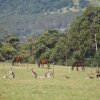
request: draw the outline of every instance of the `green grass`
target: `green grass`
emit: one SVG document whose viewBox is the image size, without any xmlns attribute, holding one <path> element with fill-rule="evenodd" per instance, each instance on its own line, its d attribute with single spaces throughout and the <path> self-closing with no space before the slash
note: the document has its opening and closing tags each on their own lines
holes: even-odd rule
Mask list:
<svg viewBox="0 0 100 100">
<path fill-rule="evenodd" d="M 31 68 L 35 68 L 34 69 L 38 74 L 39 76 L 44 75 L 44 74 L 47 70 L 46 68 L 42 68 L 38 69 L 37 66 L 38 65 L 30 64 L 28 66 L 28 72 L 27 69 L 27 65 L 24 64 L 23 66 L 14 66 L 13 69 L 15 73 L 15 79 L 10 79 L 9 76 L 9 71 L 11 64 L 12 63 L 5 63 L 4 65 L 4 69 L 6 72 L 8 77 L 7 79 L 3 79 L 2 77 L 3 73 L 3 65 L 4 64 L 0 63 L 0 100 L 100 100 L 100 77 L 99 79 L 93 78 L 95 79 L 86 79 L 87 75 L 87 73 L 89 73 L 91 72 L 91 68 L 86 68 L 86 70 L 85 72 L 79 71 L 78 72 L 74 70 L 75 71 L 70 71 L 68 67 L 60 66 L 55 66 L 55 78 L 53 79 L 34 79 L 32 76 L 31 72 Z M 71 78 L 69 79 L 65 79 L 66 74 L 67 75 Z M 95 72 L 96 68 L 92 68 L 92 72 Z M 50 69 L 51 71 L 53 70 L 51 69 Z M 52 69 L 52 66 L 51 67 Z"/>
</svg>

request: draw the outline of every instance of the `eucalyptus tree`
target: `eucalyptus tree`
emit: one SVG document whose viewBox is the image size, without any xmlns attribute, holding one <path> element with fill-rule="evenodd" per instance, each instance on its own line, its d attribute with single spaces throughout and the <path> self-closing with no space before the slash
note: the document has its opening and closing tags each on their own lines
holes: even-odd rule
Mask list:
<svg viewBox="0 0 100 100">
<path fill-rule="evenodd" d="M 35 53 L 35 58 L 39 59 L 40 58 L 46 58 L 44 57 L 50 58 L 50 55 L 53 51 L 55 47 L 57 42 L 58 42 L 60 35 L 60 33 L 58 31 L 54 30 L 49 30 L 45 32 L 44 32 L 42 35 L 38 36 L 35 43 L 35 47 L 34 48 L 36 52 Z"/>
<path fill-rule="evenodd" d="M 72 55 L 74 58 L 74 55 L 78 55 L 80 58 L 85 59 L 92 59 L 94 56 L 97 50 L 97 47 L 100 48 L 100 8 L 98 7 L 90 7 L 88 8 L 87 8 L 85 12 L 84 12 L 82 16 L 78 17 L 73 24 L 72 24 L 70 29 L 69 30 L 69 34 L 70 32 L 69 37 L 70 45 L 69 49 L 72 51 Z"/>
</svg>

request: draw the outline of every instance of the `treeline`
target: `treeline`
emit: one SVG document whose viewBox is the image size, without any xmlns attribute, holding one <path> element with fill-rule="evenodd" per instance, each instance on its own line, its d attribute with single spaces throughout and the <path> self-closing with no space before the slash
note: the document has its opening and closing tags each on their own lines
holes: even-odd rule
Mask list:
<svg viewBox="0 0 100 100">
<path fill-rule="evenodd" d="M 40 59 L 43 58 L 47 58 L 51 61 L 55 61 L 56 63 L 57 64 L 66 65 L 71 65 L 76 59 L 80 59 L 84 61 L 87 66 L 100 66 L 100 12 L 100 8 L 98 7 L 89 7 L 83 14 L 82 16 L 77 18 L 75 22 L 70 26 L 70 28 L 63 33 L 58 32 L 60 31 L 54 30 L 49 30 L 40 35 L 34 35 L 29 38 L 26 39 L 26 42 L 21 42 L 19 37 L 10 35 L 11 34 L 7 35 L 7 31 L 3 30 L 5 29 L 0 29 L 0 37 L 2 37 L 0 40 L 0 58 L 5 58 L 5 60 L 12 60 L 14 56 L 19 55 L 23 57 L 25 62 L 34 63 Z"/>
</svg>

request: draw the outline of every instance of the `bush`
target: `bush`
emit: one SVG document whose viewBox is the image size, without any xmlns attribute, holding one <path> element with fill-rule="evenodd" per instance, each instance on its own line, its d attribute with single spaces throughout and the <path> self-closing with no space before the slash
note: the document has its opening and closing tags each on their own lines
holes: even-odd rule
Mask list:
<svg viewBox="0 0 100 100">
<path fill-rule="evenodd" d="M 35 64 L 35 60 L 33 56 L 30 56 L 28 59 L 28 63 L 30 63 Z"/>
<path fill-rule="evenodd" d="M 67 59 L 67 63 L 66 61 L 67 66 L 72 66 L 72 65 L 75 61 L 75 59 Z"/>
<path fill-rule="evenodd" d="M 93 60 L 94 59 L 85 59 L 84 64 L 84 65 L 90 67 L 88 66 L 94 67 Z"/>
<path fill-rule="evenodd" d="M 75 51 L 73 54 L 73 58 L 76 59 L 81 59 L 81 55 L 80 51 Z"/>
</svg>

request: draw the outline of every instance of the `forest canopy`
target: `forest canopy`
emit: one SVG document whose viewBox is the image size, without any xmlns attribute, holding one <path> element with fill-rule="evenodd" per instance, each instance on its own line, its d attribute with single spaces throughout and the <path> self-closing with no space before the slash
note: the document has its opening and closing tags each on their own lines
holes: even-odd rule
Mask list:
<svg viewBox="0 0 100 100">
<path fill-rule="evenodd" d="M 16 55 L 20 55 L 24 58 L 24 62 L 34 63 L 38 60 L 42 58 L 47 58 L 51 61 L 55 61 L 56 63 L 57 64 L 66 65 L 71 65 L 74 60 L 79 59 L 83 60 L 87 66 L 100 66 L 100 8 L 98 7 L 88 7 L 81 16 L 77 18 L 69 28 L 63 33 L 62 33 L 57 30 L 48 30 L 43 33 L 44 34 L 38 35 L 34 35 L 26 39 L 26 41 L 22 42 L 19 36 L 8 34 L 8 32 L 4 29 L 0 28 L 0 59 L 4 58 L 5 60 L 9 60 L 11 61 Z"/>
</svg>

